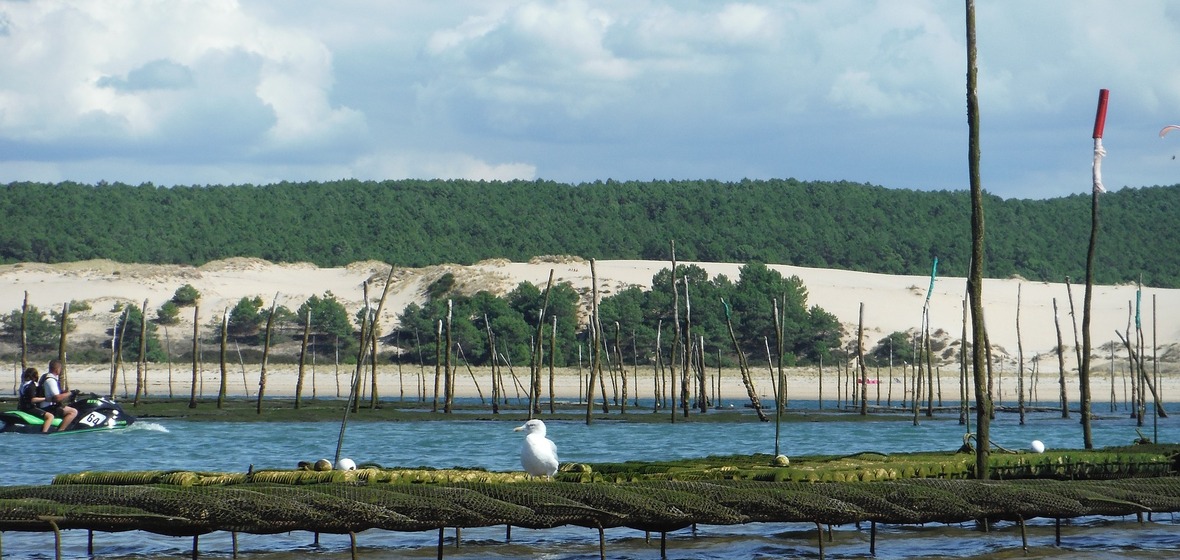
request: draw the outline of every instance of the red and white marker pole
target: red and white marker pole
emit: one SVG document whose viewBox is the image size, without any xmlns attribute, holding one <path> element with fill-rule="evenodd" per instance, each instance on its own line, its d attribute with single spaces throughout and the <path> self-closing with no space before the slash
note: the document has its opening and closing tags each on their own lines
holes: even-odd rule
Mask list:
<svg viewBox="0 0 1180 560">
<path fill-rule="evenodd" d="M 1101 176 L 1101 160 L 1106 154 L 1105 150 L 1102 145 L 1102 139 L 1106 117 L 1109 94 L 1109 89 L 1101 89 L 1099 93 L 1099 97 L 1093 132 L 1094 147 L 1093 170 L 1093 189 L 1095 193 L 1102 193 L 1106 192 L 1103 186 Z"/>
</svg>

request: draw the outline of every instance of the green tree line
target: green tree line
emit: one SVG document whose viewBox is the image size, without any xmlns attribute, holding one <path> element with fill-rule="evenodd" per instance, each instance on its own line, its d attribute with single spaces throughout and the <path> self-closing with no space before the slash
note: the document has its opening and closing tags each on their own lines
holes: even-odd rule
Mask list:
<svg viewBox="0 0 1180 560">
<path fill-rule="evenodd" d="M 490 258 L 526 260 L 538 255 L 569 254 L 598 259 L 668 259 L 668 240 L 676 240 L 680 259 L 688 261 L 765 262 L 922 276 L 936 255 L 944 274 L 966 276 L 970 251 L 968 191 L 916 191 L 845 182 L 811 182 L 785 180 L 598 182 L 573 185 L 546 181 L 471 181 L 457 180 L 341 181 L 255 185 L 179 186 L 18 182 L 0 186 L 0 262 L 64 262 L 100 258 L 124 262 L 194 264 L 232 257 L 256 257 L 278 262 L 311 262 L 324 267 L 371 259 L 414 267 L 449 262 L 467 264 Z M 1057 281 L 1083 277 L 1089 226 L 1089 192 L 1042 200 L 987 198 L 986 274 L 995 278 L 1018 274 L 1032 280 Z M 1180 185 L 1122 189 L 1102 196 L 1102 238 L 1095 268 L 1098 283 L 1139 281 L 1151 286 L 1180 287 L 1180 237 Z"/>
</svg>

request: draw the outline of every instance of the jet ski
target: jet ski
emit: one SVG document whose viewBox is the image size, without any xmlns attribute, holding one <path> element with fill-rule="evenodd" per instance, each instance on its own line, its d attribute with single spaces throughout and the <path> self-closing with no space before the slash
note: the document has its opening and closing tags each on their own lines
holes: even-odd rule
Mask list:
<svg viewBox="0 0 1180 560">
<path fill-rule="evenodd" d="M 69 433 L 102 429 L 115 429 L 127 427 L 135 422 L 135 418 L 124 411 L 120 404 L 110 398 L 91 394 L 84 396 L 75 395 L 69 405 L 78 410 L 78 415 L 64 432 L 57 431 L 62 421 L 62 418 L 54 418 L 49 434 L 62 433 Z M 0 428 L 0 432 L 33 433 L 41 433 L 44 422 L 42 418 L 18 410 L 0 411 L 0 422 L 4 423 Z"/>
</svg>

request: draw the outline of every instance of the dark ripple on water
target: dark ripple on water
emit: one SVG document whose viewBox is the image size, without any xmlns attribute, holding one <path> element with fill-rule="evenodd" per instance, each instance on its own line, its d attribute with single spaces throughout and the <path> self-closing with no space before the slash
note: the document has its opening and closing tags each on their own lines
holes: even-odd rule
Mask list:
<svg viewBox="0 0 1180 560">
<path fill-rule="evenodd" d="M 1022 552 L 1019 526 L 1011 523 L 999 524 L 986 533 L 972 525 L 878 526 L 876 559 L 930 558 L 934 559 L 1079 558 L 1083 559 L 1128 558 L 1174 558 L 1180 544 L 1180 527 L 1172 517 L 1141 523 L 1131 519 L 1086 518 L 1062 524 L 1062 547 L 1055 546 L 1053 521 L 1039 519 L 1028 524 L 1029 553 Z M 667 534 L 667 557 L 690 560 L 751 558 L 768 559 L 818 556 L 817 533 L 815 525 L 760 523 L 729 527 L 702 526 L 694 534 L 689 528 Z M 464 529 L 460 546 L 456 548 L 454 529 L 445 530 L 445 557 L 459 560 L 529 558 L 561 560 L 591 560 L 598 557 L 597 530 L 566 527 L 547 530 L 512 529 L 512 542 L 505 542 L 505 527 Z M 351 559 L 347 535 L 320 535 L 318 546 L 314 534 L 297 532 L 274 535 L 238 535 L 238 557 L 262 560 L 288 560 L 311 557 L 327 560 Z M 116 560 L 152 560 L 190 556 L 192 539 L 135 533 L 95 534 L 95 557 Z M 366 531 L 357 536 L 361 559 L 436 558 L 437 531 L 413 533 Z M 627 529 L 607 529 L 606 557 L 622 559 L 660 559 L 660 536 Z M 862 558 L 868 556 L 870 544 L 869 524 L 865 523 L 859 529 L 851 525 L 832 528 L 830 542 L 825 531 L 825 556 L 829 558 Z M 5 558 L 52 558 L 52 534 L 8 533 L 4 535 Z M 226 532 L 201 536 L 199 544 L 201 558 L 231 558 L 234 542 Z M 66 531 L 63 535 L 64 558 L 87 558 L 85 531 Z"/>
</svg>

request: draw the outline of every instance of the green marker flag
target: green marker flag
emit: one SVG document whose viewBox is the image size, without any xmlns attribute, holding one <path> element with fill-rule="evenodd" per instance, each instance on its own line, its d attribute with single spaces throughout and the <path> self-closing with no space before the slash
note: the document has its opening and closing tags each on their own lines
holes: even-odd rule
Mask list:
<svg viewBox="0 0 1180 560">
<path fill-rule="evenodd" d="M 926 299 L 927 304 L 931 297 L 937 273 L 938 259 L 936 256 L 933 261 L 933 265 L 927 294 Z"/>
</svg>

